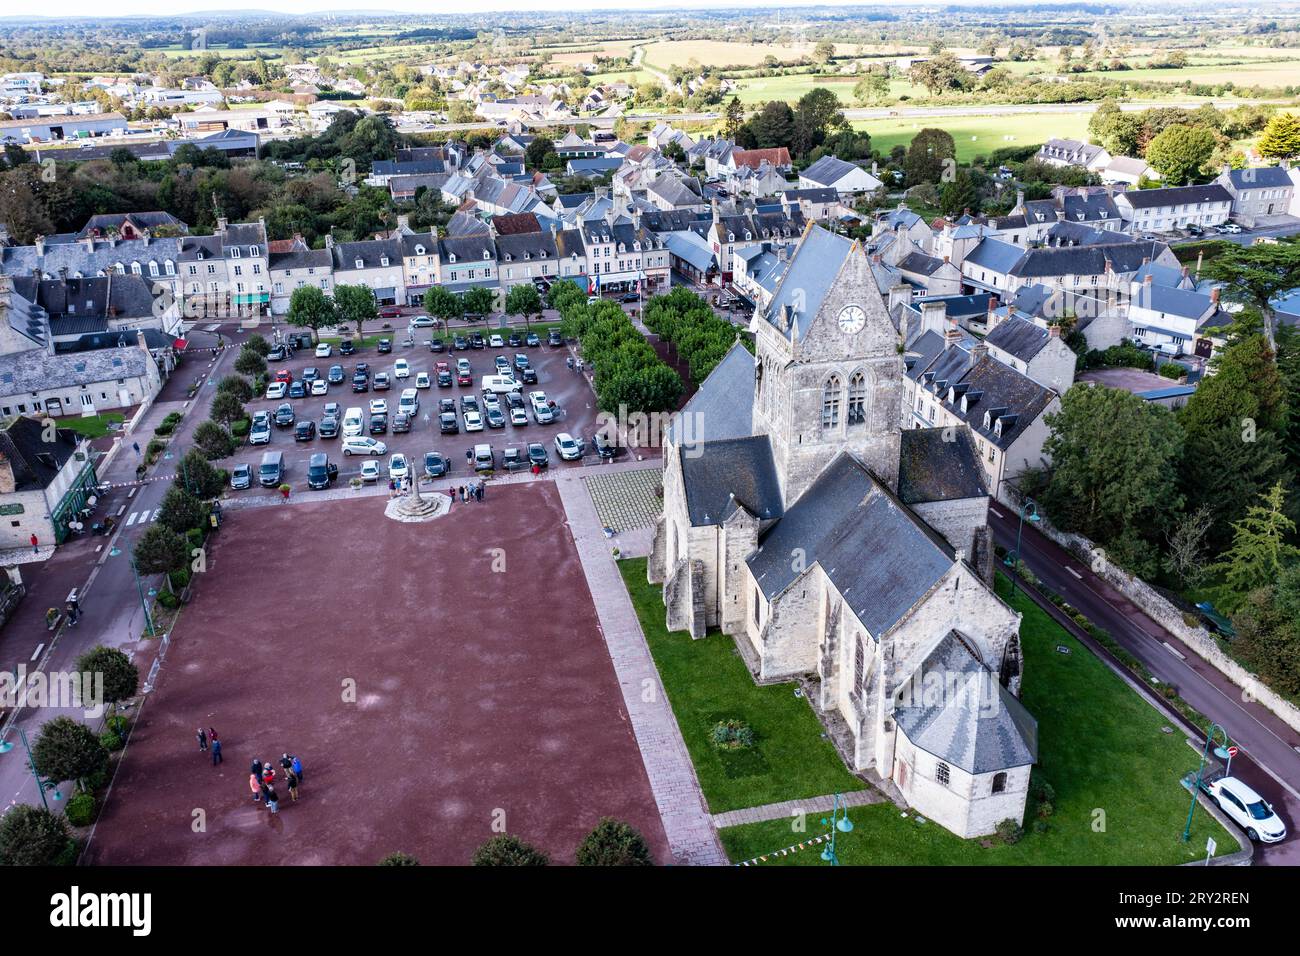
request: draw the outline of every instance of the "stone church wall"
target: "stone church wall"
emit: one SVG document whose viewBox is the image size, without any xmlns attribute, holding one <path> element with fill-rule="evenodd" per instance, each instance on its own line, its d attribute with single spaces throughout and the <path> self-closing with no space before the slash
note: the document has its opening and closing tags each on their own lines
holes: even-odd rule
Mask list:
<svg viewBox="0 0 1300 956">
<path fill-rule="evenodd" d="M 987 524 L 988 497 L 983 497 L 934 502 L 923 502 L 912 506 L 916 514 L 934 530 L 944 537 L 955 550 L 961 550 L 969 560 L 974 553 L 973 547 L 976 532 Z"/>
</svg>

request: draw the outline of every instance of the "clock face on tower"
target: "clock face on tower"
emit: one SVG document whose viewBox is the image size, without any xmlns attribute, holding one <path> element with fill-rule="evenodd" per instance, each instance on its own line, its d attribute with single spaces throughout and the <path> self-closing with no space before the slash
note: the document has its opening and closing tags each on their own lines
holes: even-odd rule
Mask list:
<svg viewBox="0 0 1300 956">
<path fill-rule="evenodd" d="M 838 322 L 841 331 L 851 335 L 856 334 L 864 328 L 866 319 L 864 310 L 858 305 L 851 304 L 844 307 L 839 313 Z"/>
</svg>

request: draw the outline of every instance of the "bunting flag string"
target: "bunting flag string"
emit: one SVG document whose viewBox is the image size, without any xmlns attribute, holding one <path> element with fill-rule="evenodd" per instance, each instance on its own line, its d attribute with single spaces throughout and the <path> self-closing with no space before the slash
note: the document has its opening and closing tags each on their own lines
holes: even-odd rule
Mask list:
<svg viewBox="0 0 1300 956">
<path fill-rule="evenodd" d="M 830 838 L 830 834 L 824 834 L 787 847 L 734 864 L 736 867 L 758 865 L 776 857 L 784 857 L 804 849 L 827 842 Z"/>
</svg>

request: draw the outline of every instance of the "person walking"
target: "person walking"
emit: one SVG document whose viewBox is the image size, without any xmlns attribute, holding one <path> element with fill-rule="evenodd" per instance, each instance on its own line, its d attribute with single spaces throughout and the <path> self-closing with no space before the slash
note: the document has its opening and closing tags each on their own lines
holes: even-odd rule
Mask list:
<svg viewBox="0 0 1300 956">
<path fill-rule="evenodd" d="M 218 739 L 218 735 L 214 728 L 210 726 L 208 729 L 208 737 L 210 742 L 216 742 Z"/>
<path fill-rule="evenodd" d="M 78 619 L 78 609 L 75 601 L 68 601 L 65 608 L 67 618 L 69 626 L 75 626 Z"/>
<path fill-rule="evenodd" d="M 133 442 L 133 448 L 137 455 L 140 456 L 141 452 L 140 446 L 139 446 L 138 442 Z"/>
<path fill-rule="evenodd" d="M 461 503 L 463 504 L 467 501 L 465 488 L 463 485 L 458 488 Z"/>
<path fill-rule="evenodd" d="M 221 744 L 220 740 L 213 738 L 211 742 L 212 765 L 215 766 L 223 762 L 221 751 Z"/>
<path fill-rule="evenodd" d="M 298 757 L 295 754 L 292 759 L 291 769 L 300 784 L 304 779 L 304 772 L 302 763 Z"/>
<path fill-rule="evenodd" d="M 286 775 L 286 783 L 292 802 L 297 802 L 298 798 L 298 792 L 299 780 L 296 774 L 290 769 Z"/>
<path fill-rule="evenodd" d="M 196 734 L 200 752 L 206 752 L 208 748 L 208 741 L 206 733 L 202 728 L 198 728 Z"/>
<path fill-rule="evenodd" d="M 255 803 L 260 802 L 263 785 L 257 773 L 250 773 L 249 782 L 250 788 L 252 792 L 252 798 Z"/>
<path fill-rule="evenodd" d="M 32 533 L 30 537 L 30 542 L 33 548 L 33 552 L 34 554 L 39 552 L 39 540 L 36 534 Z"/>
<path fill-rule="evenodd" d="M 259 780 L 261 779 L 263 766 L 261 761 L 255 758 L 251 764 L 250 770 L 252 775 Z"/>
<path fill-rule="evenodd" d="M 274 788 L 269 785 L 265 787 L 265 797 L 268 808 L 274 813 L 278 813 L 278 796 Z"/>
<path fill-rule="evenodd" d="M 480 481 L 475 484 L 475 497 L 478 502 L 482 502 L 484 495 L 484 482 Z"/>
</svg>

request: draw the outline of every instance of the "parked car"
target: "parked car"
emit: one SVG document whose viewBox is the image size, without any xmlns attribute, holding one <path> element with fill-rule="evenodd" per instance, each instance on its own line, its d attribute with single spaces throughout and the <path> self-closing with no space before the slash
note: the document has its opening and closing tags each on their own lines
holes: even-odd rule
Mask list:
<svg viewBox="0 0 1300 956">
<path fill-rule="evenodd" d="M 511 406 L 508 413 L 511 424 L 515 426 L 527 426 L 529 419 L 526 409 L 522 405 L 518 406 Z"/>
<path fill-rule="evenodd" d="M 558 329 L 554 328 L 548 330 L 548 346 L 555 347 L 563 346 L 563 339 Z"/>
<path fill-rule="evenodd" d="M 614 442 L 610 441 L 605 435 L 598 431 L 592 435 L 592 448 L 601 459 L 612 460 L 624 452 L 625 449 Z"/>
<path fill-rule="evenodd" d="M 310 420 L 300 420 L 295 424 L 294 433 L 294 440 L 299 442 L 313 440 L 316 436 L 316 427 L 314 422 Z"/>
<path fill-rule="evenodd" d="M 487 426 L 494 429 L 504 428 L 506 423 L 506 419 L 499 407 L 485 409 L 485 418 Z"/>
<path fill-rule="evenodd" d="M 315 348 L 315 356 L 318 358 L 327 358 L 332 356 L 333 352 L 332 344 L 323 342 Z"/>
<path fill-rule="evenodd" d="M 497 370 L 498 374 L 505 375 L 511 374 L 511 368 L 509 360 L 504 355 L 499 355 L 494 358 L 494 363 Z"/>
<path fill-rule="evenodd" d="M 393 416 L 392 427 L 393 434 L 410 432 L 412 419 L 409 413 L 399 411 Z"/>
<path fill-rule="evenodd" d="M 480 350 L 485 348 L 485 340 L 483 334 L 479 332 L 473 332 L 470 337 L 469 342 L 472 349 Z"/>
<path fill-rule="evenodd" d="M 484 429 L 483 420 L 481 415 L 476 409 L 470 409 L 463 412 L 462 416 L 465 432 L 480 431 Z"/>
<path fill-rule="evenodd" d="M 245 463 L 236 465 L 231 471 L 230 484 L 231 488 L 235 490 L 244 490 L 251 487 L 252 475 L 252 468 L 250 464 Z"/>
<path fill-rule="evenodd" d="M 449 412 L 455 414 L 457 406 L 454 399 L 447 397 L 439 400 L 439 412 L 444 413 Z"/>
<path fill-rule="evenodd" d="M 274 414 L 274 423 L 280 427 L 288 427 L 293 425 L 295 421 L 295 414 L 292 405 L 286 402 L 278 406 Z"/>
<path fill-rule="evenodd" d="M 328 394 L 328 384 L 326 380 L 322 379 L 317 379 L 311 383 L 310 395 L 315 396 L 322 396 Z"/>
<path fill-rule="evenodd" d="M 338 468 L 336 464 L 331 463 L 325 453 L 315 453 L 309 460 L 307 478 L 308 488 L 315 490 L 322 490 L 328 488 L 332 481 L 337 478 Z"/>
<path fill-rule="evenodd" d="M 342 414 L 341 405 L 337 402 L 326 402 L 321 413 L 325 416 L 332 416 L 336 418 L 341 418 Z"/>
<path fill-rule="evenodd" d="M 355 366 L 355 372 L 369 376 L 370 372 L 368 362 L 358 362 Z"/>
<path fill-rule="evenodd" d="M 449 369 L 440 369 L 437 373 L 437 383 L 439 387 L 451 387 L 453 384 L 453 378 Z"/>
<path fill-rule="evenodd" d="M 320 378 L 320 371 L 315 367 L 304 368 L 300 378 L 302 382 L 308 385 Z"/>
<path fill-rule="evenodd" d="M 405 455 L 400 452 L 395 452 L 390 456 L 389 465 L 389 474 L 391 478 L 396 479 L 406 478 L 408 471 L 408 463 Z"/>
<path fill-rule="evenodd" d="M 521 371 L 530 365 L 529 357 L 524 353 L 515 353 L 513 364 L 514 368 Z"/>
<path fill-rule="evenodd" d="M 495 348 L 500 348 L 504 346 L 504 341 L 501 335 L 497 334 L 492 334 L 488 340 L 488 346 Z"/>
<path fill-rule="evenodd" d="M 379 463 L 373 459 L 369 459 L 361 463 L 360 472 L 360 478 L 365 482 L 377 482 L 381 475 L 381 469 Z"/>
<path fill-rule="evenodd" d="M 453 346 L 454 350 L 465 350 L 469 348 L 469 343 L 468 339 L 460 335 L 455 335 L 453 339 Z"/>
<path fill-rule="evenodd" d="M 378 372 L 374 374 L 372 386 L 375 391 L 390 389 L 390 381 L 387 372 Z"/>
<path fill-rule="evenodd" d="M 410 368 L 409 363 L 405 358 L 400 358 L 395 361 L 393 374 L 395 378 L 407 378 L 410 374 Z"/>
<path fill-rule="evenodd" d="M 277 344 L 271 348 L 266 357 L 267 362 L 273 362 L 282 361 L 288 358 L 289 350 L 283 344 Z"/>
<path fill-rule="evenodd" d="M 562 432 L 557 435 L 554 440 L 555 447 L 561 459 L 568 460 L 578 460 L 581 456 L 581 447 L 574 438 L 570 434 Z"/>
<path fill-rule="evenodd" d="M 528 458 L 530 463 L 542 467 L 547 467 L 549 463 L 547 451 L 544 445 L 539 442 L 533 442 L 528 444 Z"/>
<path fill-rule="evenodd" d="M 253 416 L 249 434 L 249 443 L 254 445 L 259 444 L 266 444 L 270 442 L 271 434 L 271 414 L 263 409 L 256 412 Z"/>
<path fill-rule="evenodd" d="M 385 400 L 376 398 L 369 401 L 369 413 L 373 415 L 376 414 L 387 414 L 388 408 Z"/>
<path fill-rule="evenodd" d="M 479 406 L 477 397 L 473 395 L 462 395 L 460 402 L 461 411 L 473 410 L 478 412 Z"/>
<path fill-rule="evenodd" d="M 540 337 L 536 332 L 529 332 L 525 338 L 525 345 L 528 347 L 539 347 L 541 342 Z"/>
<path fill-rule="evenodd" d="M 625 303 L 635 303 L 640 301 L 640 295 L 636 292 L 630 292 L 623 294 L 620 298 L 620 302 Z"/>
<path fill-rule="evenodd" d="M 344 381 L 345 375 L 344 369 L 342 365 L 335 364 L 331 366 L 328 372 L 327 377 L 328 382 L 332 384 L 340 384 Z"/>
<path fill-rule="evenodd" d="M 365 392 L 369 391 L 369 378 L 365 373 L 357 372 L 352 379 L 352 388 L 353 392 Z"/>
<path fill-rule="evenodd" d="M 337 437 L 339 430 L 339 422 L 338 417 L 326 414 L 322 416 L 318 429 L 318 435 L 322 438 L 332 438 Z"/>
<path fill-rule="evenodd" d="M 1239 779 L 1228 776 L 1215 781 L 1210 786 L 1210 792 L 1223 812 L 1244 830 L 1252 841 L 1269 843 L 1282 841 L 1287 835 L 1285 825 L 1269 803 L 1250 787 Z"/>
<path fill-rule="evenodd" d="M 428 372 L 420 371 L 415 378 L 415 387 L 418 389 L 427 389 L 431 387 L 431 380 Z"/>
<path fill-rule="evenodd" d="M 450 461 L 439 452 L 435 451 L 425 452 L 424 459 L 424 471 L 426 475 L 431 478 L 441 477 L 447 474 L 449 470 Z"/>
<path fill-rule="evenodd" d="M 439 416 L 439 422 L 440 432 L 444 434 L 453 434 L 459 432 L 459 425 L 457 415 L 453 412 L 442 412 Z"/>
<path fill-rule="evenodd" d="M 467 459 L 472 465 L 475 471 L 489 471 L 495 469 L 495 454 L 490 444 L 483 443 L 476 445 L 467 451 Z"/>
<path fill-rule="evenodd" d="M 512 471 L 521 469 L 524 465 L 525 459 L 520 447 L 510 446 L 503 449 L 502 461 L 502 465 L 505 470 Z"/>
<path fill-rule="evenodd" d="M 467 368 L 463 369 L 458 368 L 456 379 L 458 385 L 463 386 L 468 386 L 473 384 L 473 380 L 472 375 Z"/>
<path fill-rule="evenodd" d="M 301 379 L 293 382 L 289 385 L 287 394 L 290 399 L 293 399 L 306 397 L 307 391 L 307 387 Z"/>
<path fill-rule="evenodd" d="M 511 332 L 507 340 L 508 347 L 517 348 L 522 346 L 523 340 L 523 336 L 518 332 Z"/>
<path fill-rule="evenodd" d="M 361 455 L 382 456 L 388 452 L 385 442 L 366 436 L 358 435 L 344 438 L 340 446 L 344 456 Z"/>
<path fill-rule="evenodd" d="M 436 336 L 431 336 L 429 343 L 430 352 L 439 353 L 446 351 L 447 346 L 445 341 L 442 337 Z"/>
<path fill-rule="evenodd" d="M 428 315 L 416 315 L 411 321 L 410 325 L 414 328 L 429 328 L 435 325 L 434 319 Z"/>
<path fill-rule="evenodd" d="M 1240 234 L 1243 230 L 1241 226 L 1235 223 L 1224 223 L 1224 229 L 1227 234 Z"/>
<path fill-rule="evenodd" d="M 378 312 L 379 317 L 384 318 L 395 318 L 401 316 L 401 310 L 399 306 L 393 305 L 388 305 L 380 308 Z"/>
<path fill-rule="evenodd" d="M 381 414 L 371 414 L 368 429 L 370 434 L 386 434 L 388 430 L 388 418 L 386 413 Z"/>
<path fill-rule="evenodd" d="M 538 380 L 536 370 L 530 365 L 526 365 L 520 372 L 520 374 L 523 384 L 537 384 Z"/>
<path fill-rule="evenodd" d="M 339 351 L 341 355 L 351 355 L 355 353 L 356 349 L 353 340 L 349 339 L 343 339 L 340 343 Z"/>
<path fill-rule="evenodd" d="M 377 343 L 377 350 L 379 354 L 387 354 L 392 352 L 392 342 L 390 338 L 380 338 Z"/>
</svg>

